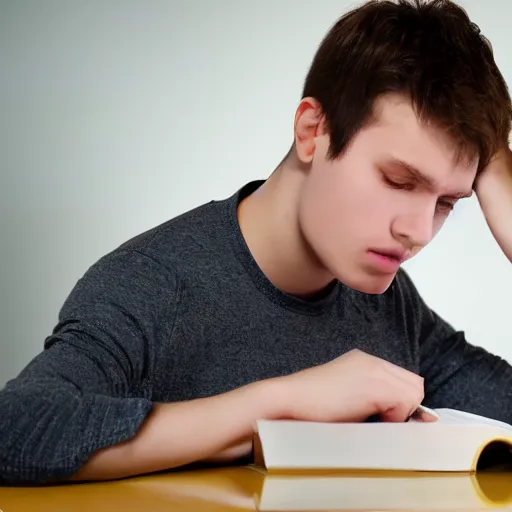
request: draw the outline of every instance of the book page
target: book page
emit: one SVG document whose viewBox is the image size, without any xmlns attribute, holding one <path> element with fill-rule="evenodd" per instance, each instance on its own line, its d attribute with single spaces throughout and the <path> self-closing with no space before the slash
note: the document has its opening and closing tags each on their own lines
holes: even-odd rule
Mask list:
<svg viewBox="0 0 512 512">
<path fill-rule="evenodd" d="M 259 441 L 257 445 L 261 445 L 261 464 L 268 472 L 283 471 L 287 472 L 307 469 L 308 471 L 345 469 L 421 471 L 439 471 L 468 472 L 474 468 L 474 459 L 479 449 L 498 434 L 504 432 L 503 437 L 510 437 L 507 431 L 486 425 L 481 425 L 475 428 L 466 428 L 461 425 L 456 428 L 443 422 L 379 423 L 325 423 L 278 420 L 259 420 L 257 424 Z M 461 429 L 467 430 L 461 436 Z M 443 444 L 443 450 L 438 449 Z"/>
<path fill-rule="evenodd" d="M 506 423 L 474 414 L 452 409 L 443 408 L 435 410 L 439 417 L 439 422 L 448 425 L 471 425 L 488 426 L 495 427 L 507 430 L 510 433 L 512 433 L 512 426 Z"/>
</svg>

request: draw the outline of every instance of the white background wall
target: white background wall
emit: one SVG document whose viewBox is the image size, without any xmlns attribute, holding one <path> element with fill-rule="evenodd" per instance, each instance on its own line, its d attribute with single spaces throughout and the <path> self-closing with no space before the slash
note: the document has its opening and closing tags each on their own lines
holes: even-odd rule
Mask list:
<svg viewBox="0 0 512 512">
<path fill-rule="evenodd" d="M 305 75 L 317 46 L 332 23 L 356 2 L 289 0 L 252 2 L 247 0 L 139 0 L 92 0 L 85 2 L 62 0 L 0 0 L 0 328 L 0 388 L 38 353 L 56 321 L 58 310 L 77 279 L 101 256 L 134 235 L 210 199 L 227 197 L 247 181 L 268 176 L 291 144 L 293 118 Z M 457 210 L 437 239 L 407 267 L 428 303 L 458 328 L 465 330 L 470 340 L 512 360 L 511 312 L 512 270 L 489 233 L 475 198 Z M 496 60 L 512 85 L 511 24 L 512 4 L 505 0 L 467 0 L 462 3 L 494 44 Z"/>
</svg>

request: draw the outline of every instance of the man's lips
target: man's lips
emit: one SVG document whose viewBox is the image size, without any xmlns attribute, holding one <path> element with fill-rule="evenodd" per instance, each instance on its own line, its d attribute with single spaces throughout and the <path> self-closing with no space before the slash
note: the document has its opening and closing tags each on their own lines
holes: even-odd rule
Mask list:
<svg viewBox="0 0 512 512">
<path fill-rule="evenodd" d="M 370 249 L 370 251 L 401 263 L 405 260 L 407 255 L 406 251 L 398 249 L 388 249 L 376 248 L 374 249 Z"/>
</svg>

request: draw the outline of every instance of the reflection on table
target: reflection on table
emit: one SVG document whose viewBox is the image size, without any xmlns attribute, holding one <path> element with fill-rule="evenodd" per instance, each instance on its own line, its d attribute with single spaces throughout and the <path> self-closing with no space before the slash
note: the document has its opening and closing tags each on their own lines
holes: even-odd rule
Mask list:
<svg viewBox="0 0 512 512">
<path fill-rule="evenodd" d="M 160 511 L 187 510 L 212 512 L 217 511 L 274 510 L 350 510 L 354 511 L 401 510 L 463 510 L 512 509 L 512 473 L 501 472 L 473 475 L 461 474 L 381 473 L 293 474 L 266 474 L 255 466 L 234 467 L 172 471 L 111 482 L 77 483 L 43 487 L 0 487 L 0 508 L 5 512 L 35 511 L 40 512 L 98 512 L 115 510 Z"/>
</svg>

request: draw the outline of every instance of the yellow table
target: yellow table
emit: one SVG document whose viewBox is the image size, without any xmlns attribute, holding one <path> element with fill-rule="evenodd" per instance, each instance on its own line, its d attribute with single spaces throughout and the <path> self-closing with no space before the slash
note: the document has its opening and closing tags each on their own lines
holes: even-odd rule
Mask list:
<svg viewBox="0 0 512 512">
<path fill-rule="evenodd" d="M 0 487 L 0 509 L 4 512 L 82 512 L 138 511 L 149 512 L 195 511 L 200 512 L 261 510 L 268 506 L 275 510 L 358 510 L 362 511 L 393 510 L 479 510 L 512 508 L 512 473 L 484 474 L 475 478 L 468 475 L 382 474 L 368 474 L 271 476 L 249 466 L 168 472 L 126 479 L 113 482 L 77 483 L 43 487 Z"/>
</svg>

